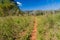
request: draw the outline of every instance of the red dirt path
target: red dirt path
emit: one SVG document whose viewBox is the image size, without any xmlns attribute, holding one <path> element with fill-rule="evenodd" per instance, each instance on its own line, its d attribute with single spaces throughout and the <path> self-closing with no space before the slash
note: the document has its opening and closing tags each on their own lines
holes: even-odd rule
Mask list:
<svg viewBox="0 0 60 40">
<path fill-rule="evenodd" d="M 30 40 L 37 40 L 37 21 L 35 16 L 34 18 L 34 22 L 33 31 L 32 31 Z"/>
</svg>

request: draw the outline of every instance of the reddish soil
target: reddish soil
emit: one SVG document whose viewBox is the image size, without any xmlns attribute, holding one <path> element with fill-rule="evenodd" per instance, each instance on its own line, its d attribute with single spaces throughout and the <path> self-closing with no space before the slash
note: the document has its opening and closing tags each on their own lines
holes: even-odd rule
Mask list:
<svg viewBox="0 0 60 40">
<path fill-rule="evenodd" d="M 33 30 L 31 34 L 30 40 L 37 40 L 37 21 L 35 16 L 34 18 L 34 23 Z"/>
</svg>

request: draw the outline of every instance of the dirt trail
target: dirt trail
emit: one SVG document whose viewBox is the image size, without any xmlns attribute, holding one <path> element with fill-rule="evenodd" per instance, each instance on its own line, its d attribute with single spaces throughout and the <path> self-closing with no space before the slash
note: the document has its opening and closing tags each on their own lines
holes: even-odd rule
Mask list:
<svg viewBox="0 0 60 40">
<path fill-rule="evenodd" d="M 33 30 L 31 34 L 30 40 L 37 40 L 37 21 L 35 15 L 34 17 L 34 23 Z"/>
</svg>

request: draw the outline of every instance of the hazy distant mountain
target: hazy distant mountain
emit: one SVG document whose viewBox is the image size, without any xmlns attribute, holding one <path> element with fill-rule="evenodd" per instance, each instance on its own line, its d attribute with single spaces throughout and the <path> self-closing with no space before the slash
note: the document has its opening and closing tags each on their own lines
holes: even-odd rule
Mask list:
<svg viewBox="0 0 60 40">
<path fill-rule="evenodd" d="M 31 11 L 25 11 L 26 14 L 32 14 L 36 15 L 34 14 L 38 15 L 49 14 L 60 13 L 60 10 L 45 10 L 47 11 L 43 10 L 45 11 L 41 10 L 33 10 Z"/>
</svg>

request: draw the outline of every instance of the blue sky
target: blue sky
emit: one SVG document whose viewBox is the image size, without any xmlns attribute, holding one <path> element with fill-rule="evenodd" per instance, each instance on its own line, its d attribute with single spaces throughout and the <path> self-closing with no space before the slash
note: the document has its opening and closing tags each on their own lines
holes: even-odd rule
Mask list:
<svg viewBox="0 0 60 40">
<path fill-rule="evenodd" d="M 55 10 L 60 9 L 60 0 L 15 0 L 15 1 L 20 3 L 20 6 L 19 6 L 21 10 Z"/>
</svg>

